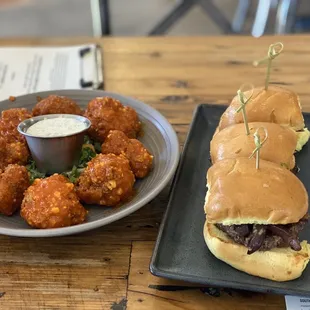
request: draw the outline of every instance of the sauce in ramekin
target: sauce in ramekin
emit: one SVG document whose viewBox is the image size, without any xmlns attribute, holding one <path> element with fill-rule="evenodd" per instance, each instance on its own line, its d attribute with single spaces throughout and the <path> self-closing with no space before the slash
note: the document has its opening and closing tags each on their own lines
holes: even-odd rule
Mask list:
<svg viewBox="0 0 310 310">
<path fill-rule="evenodd" d="M 56 118 L 43 119 L 32 125 L 27 129 L 27 134 L 39 137 L 56 137 L 70 135 L 83 131 L 86 127 L 85 123 L 82 122 L 76 119 L 70 118 L 66 118 L 58 117 Z"/>
</svg>

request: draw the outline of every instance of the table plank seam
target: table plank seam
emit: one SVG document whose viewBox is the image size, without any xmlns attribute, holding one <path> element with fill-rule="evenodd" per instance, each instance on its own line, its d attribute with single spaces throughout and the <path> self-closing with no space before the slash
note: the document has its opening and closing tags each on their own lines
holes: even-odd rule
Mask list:
<svg viewBox="0 0 310 310">
<path fill-rule="evenodd" d="M 129 286 L 129 278 L 131 266 L 132 255 L 133 247 L 133 241 L 131 242 L 130 253 L 128 265 L 127 279 L 126 288 L 126 305 L 125 309 L 127 309 L 128 296 Z"/>
<path fill-rule="evenodd" d="M 176 299 L 165 297 L 150 293 L 137 290 L 128 289 L 128 292 L 136 293 L 144 295 L 146 295 L 161 299 L 169 301 L 171 301 L 185 304 L 186 303 L 185 301 L 181 301 Z"/>
</svg>

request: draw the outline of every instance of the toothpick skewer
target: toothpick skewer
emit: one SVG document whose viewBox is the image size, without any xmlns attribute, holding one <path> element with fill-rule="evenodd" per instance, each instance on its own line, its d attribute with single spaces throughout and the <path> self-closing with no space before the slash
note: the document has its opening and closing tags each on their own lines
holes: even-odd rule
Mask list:
<svg viewBox="0 0 310 310">
<path fill-rule="evenodd" d="M 274 59 L 282 52 L 284 47 L 283 43 L 279 42 L 272 44 L 269 47 L 268 52 L 266 57 L 258 61 L 254 61 L 253 64 L 254 66 L 258 66 L 258 65 L 267 61 L 267 68 L 265 84 L 265 90 L 268 90 L 269 80 L 270 80 L 270 76 L 272 61 Z"/>
<path fill-rule="evenodd" d="M 250 131 L 249 129 L 247 117 L 245 109 L 246 104 L 249 102 L 253 94 L 254 88 L 254 86 L 250 84 L 243 84 L 237 92 L 238 98 L 240 103 L 240 107 L 238 108 L 236 112 L 238 113 L 238 112 L 242 111 L 243 118 L 245 126 L 246 134 L 249 135 L 250 135 Z M 251 92 L 247 99 L 243 91 L 241 90 L 245 88 L 245 86 L 250 86 Z"/>
<path fill-rule="evenodd" d="M 252 158 L 256 153 L 256 167 L 257 171 L 259 169 L 260 159 L 260 150 L 266 141 L 268 137 L 268 132 L 265 127 L 261 127 L 257 129 L 254 134 L 254 140 L 256 148 L 253 151 L 249 158 Z M 261 129 L 264 130 L 264 136 L 265 136 L 263 141 L 261 141 L 261 136 L 260 138 L 259 132 Z"/>
</svg>

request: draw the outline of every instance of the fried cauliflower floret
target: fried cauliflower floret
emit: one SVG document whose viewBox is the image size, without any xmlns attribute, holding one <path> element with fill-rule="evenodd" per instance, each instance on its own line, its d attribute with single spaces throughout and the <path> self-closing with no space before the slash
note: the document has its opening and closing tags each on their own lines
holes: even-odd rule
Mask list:
<svg viewBox="0 0 310 310">
<path fill-rule="evenodd" d="M 45 179 L 36 179 L 32 185 L 27 190 L 21 206 L 21 215 L 30 226 L 37 228 L 53 228 L 70 226 L 82 223 L 84 222 L 87 214 L 86 210 L 80 203 L 74 189 L 74 185 L 71 183 L 62 175 L 55 174 Z"/>
<path fill-rule="evenodd" d="M 128 159 L 122 155 L 118 156 L 111 154 L 103 155 L 105 154 L 99 154 L 87 164 L 88 165 L 79 178 L 76 184 L 76 192 L 80 199 L 86 203 L 91 204 L 97 204 L 105 206 L 114 206 L 129 199 L 133 193 L 133 187 L 135 180 L 133 172 L 131 171 Z"/>
<path fill-rule="evenodd" d="M 8 143 L 5 139 L 0 137 L 0 169 L 3 170 L 10 164 L 13 164 L 26 165 L 29 157 L 29 152 L 28 148 L 26 144 L 21 142 L 16 142 Z"/>
<path fill-rule="evenodd" d="M 25 167 L 17 165 L 9 165 L 0 176 L 0 213 L 7 215 L 12 215 L 21 205 L 24 195 L 25 190 L 30 186 L 30 183 L 28 173 Z"/>
<path fill-rule="evenodd" d="M 24 108 L 11 108 L 13 109 L 9 109 L 2 111 L 1 116 L 1 120 L 8 121 L 9 121 L 17 125 L 21 122 L 32 117 L 32 116 L 31 112 Z"/>
<path fill-rule="evenodd" d="M 114 153 L 112 154 L 118 155 L 122 154 L 126 156 L 129 161 L 132 170 L 137 178 L 142 178 L 146 176 L 149 172 L 152 166 L 153 158 L 151 154 L 144 146 L 141 142 L 135 139 L 130 139 L 122 132 L 117 130 L 113 130 L 109 132 L 109 133 L 105 141 L 102 145 L 102 153 L 105 154 Z"/>
<path fill-rule="evenodd" d="M 25 138 L 20 134 L 17 129 L 18 124 L 24 120 L 33 117 L 26 109 L 21 108 L 17 108 L 13 109 L 6 110 L 1 113 L 0 126 L 0 168 L 2 170 L 10 164 L 15 164 L 24 165 L 27 163 L 29 156 L 29 152 L 27 144 Z"/>
<path fill-rule="evenodd" d="M 67 97 L 54 95 L 51 95 L 46 98 L 39 101 L 33 109 L 33 115 L 35 116 L 51 114 L 70 114 L 81 115 L 82 111 L 75 101 Z"/>
<path fill-rule="evenodd" d="M 110 130 L 119 130 L 123 132 L 130 138 L 135 138 L 142 127 L 136 112 L 133 108 L 127 106 L 123 106 L 118 100 L 108 97 L 97 97 L 89 102 L 88 106 L 85 113 L 85 117 L 86 117 L 91 121 L 92 125 L 89 131 L 89 135 L 96 140 L 103 142 Z"/>
<path fill-rule="evenodd" d="M 26 144 L 19 142 L 15 142 L 17 143 L 13 143 L 7 144 L 6 148 L 7 150 L 6 156 L 6 160 L 8 164 L 13 164 L 26 165 L 28 161 L 28 159 L 30 155 L 28 148 Z"/>
<path fill-rule="evenodd" d="M 17 127 L 21 122 L 27 119 L 32 117 L 32 114 L 27 110 L 23 108 L 14 108 L 16 109 L 11 109 L 3 111 L 2 111 L 1 115 L 0 124 L 0 136 L 5 139 L 8 143 L 15 142 L 20 141 L 18 142 L 26 143 L 26 141 L 23 135 L 19 134 Z"/>
</svg>

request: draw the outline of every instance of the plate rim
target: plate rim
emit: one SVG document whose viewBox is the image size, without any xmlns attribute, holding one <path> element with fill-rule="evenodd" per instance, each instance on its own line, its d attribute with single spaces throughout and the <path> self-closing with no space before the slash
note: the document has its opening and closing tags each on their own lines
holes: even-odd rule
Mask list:
<svg viewBox="0 0 310 310">
<path fill-rule="evenodd" d="M 41 97 L 51 95 L 70 96 L 66 93 L 71 92 L 88 94 L 97 93 L 102 93 L 102 96 L 111 96 L 117 98 L 123 98 L 119 100 L 131 101 L 141 106 L 156 118 L 160 124 L 164 124 L 165 128 L 167 128 L 169 132 L 168 134 L 169 142 L 172 148 L 172 163 L 167 174 L 162 178 L 160 183 L 149 193 L 148 193 L 132 206 L 118 212 L 107 217 L 93 221 L 67 227 L 47 229 L 25 228 L 4 228 L 0 227 L 0 235 L 3 235 L 19 237 L 49 237 L 64 236 L 76 234 L 99 228 L 121 219 L 140 209 L 157 196 L 169 182 L 174 175 L 177 168 L 180 156 L 179 145 L 179 141 L 176 133 L 173 127 L 166 118 L 159 111 L 147 104 L 135 98 L 117 93 L 103 90 L 93 90 L 71 89 L 63 89 L 61 90 L 56 90 L 36 92 L 15 97 L 17 102 L 21 98 L 25 99 L 28 97 Z M 9 99 L 0 101 L 0 105 L 9 102 Z M 94 95 L 93 97 L 99 97 Z"/>
<path fill-rule="evenodd" d="M 176 190 L 176 183 L 185 160 L 184 154 L 184 150 L 187 150 L 189 141 L 193 131 L 194 125 L 199 115 L 200 110 L 204 108 L 204 107 L 220 109 L 226 109 L 228 105 L 203 103 L 198 105 L 194 111 L 191 124 L 184 145 L 180 158 L 179 166 L 173 180 L 172 188 L 166 210 L 159 228 L 159 230 L 149 265 L 149 270 L 154 276 L 161 277 L 173 280 L 185 281 L 187 282 L 216 287 L 238 289 L 263 293 L 270 293 L 282 295 L 288 295 L 288 289 L 272 287 L 265 284 L 259 287 L 255 284 L 249 283 L 244 284 L 240 282 L 232 280 L 227 281 L 220 279 L 212 279 L 205 277 L 195 276 L 197 275 L 182 274 L 165 269 L 158 266 L 157 261 L 158 252 L 168 217 L 172 209 L 172 200 Z M 292 288 L 289 292 L 290 295 L 303 296 L 310 296 L 310 291 L 306 291 L 302 289 L 296 289 Z M 303 112 L 302 115 L 310 115 L 310 112 Z M 210 251 L 206 245 L 206 251 Z M 272 283 L 276 282 L 270 280 Z M 233 282 L 233 288 L 231 285 Z"/>
</svg>

